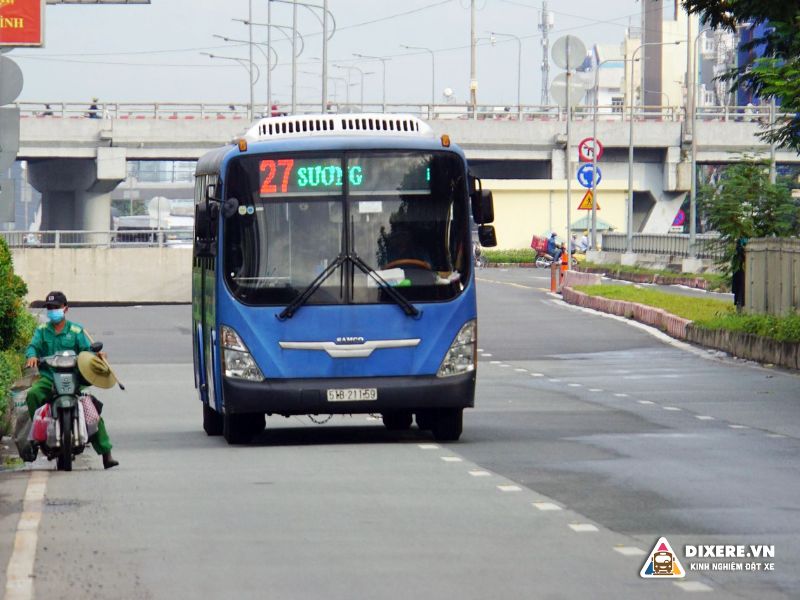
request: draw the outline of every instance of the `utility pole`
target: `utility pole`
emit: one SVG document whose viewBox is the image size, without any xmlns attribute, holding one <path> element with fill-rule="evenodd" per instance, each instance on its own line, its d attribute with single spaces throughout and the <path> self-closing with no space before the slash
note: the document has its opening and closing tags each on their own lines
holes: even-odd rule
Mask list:
<svg viewBox="0 0 800 600">
<path fill-rule="evenodd" d="M 473 118 L 477 118 L 477 85 L 476 62 L 476 45 L 477 41 L 476 34 L 476 5 L 475 0 L 471 0 L 471 45 L 470 78 L 470 101 L 473 112 Z"/>
<path fill-rule="evenodd" d="M 542 78 L 541 85 L 541 97 L 540 104 L 543 106 L 549 105 L 549 32 L 553 26 L 551 14 L 548 10 L 548 5 L 546 0 L 542 4 L 541 21 L 539 28 L 542 33 L 542 45 L 543 57 L 541 65 Z"/>
</svg>

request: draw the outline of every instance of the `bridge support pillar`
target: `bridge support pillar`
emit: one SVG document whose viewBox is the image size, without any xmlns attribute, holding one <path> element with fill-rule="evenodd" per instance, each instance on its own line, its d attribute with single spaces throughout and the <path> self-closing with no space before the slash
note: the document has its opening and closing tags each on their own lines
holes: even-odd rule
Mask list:
<svg viewBox="0 0 800 600">
<path fill-rule="evenodd" d="M 42 230 L 109 230 L 111 226 L 111 193 L 126 177 L 126 151 L 122 148 L 97 148 L 97 159 L 58 159 L 32 160 L 28 162 L 29 183 L 42 194 Z"/>
</svg>

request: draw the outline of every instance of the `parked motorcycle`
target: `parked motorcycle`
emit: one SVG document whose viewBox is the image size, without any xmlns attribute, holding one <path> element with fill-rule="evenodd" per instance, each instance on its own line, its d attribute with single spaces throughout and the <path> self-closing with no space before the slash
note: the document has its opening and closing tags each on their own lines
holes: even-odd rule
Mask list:
<svg viewBox="0 0 800 600">
<path fill-rule="evenodd" d="M 92 353 L 82 352 L 79 356 L 72 351 L 65 351 L 40 359 L 40 363 L 46 364 L 53 373 L 54 393 L 48 403 L 39 409 L 34 419 L 32 436 L 49 461 L 56 458 L 58 470 L 71 471 L 74 457 L 82 453 L 89 443 L 91 419 L 87 427 L 87 411 L 98 417 L 90 396 L 84 394 L 81 390 L 91 384 L 81 372 L 86 370 L 85 365 L 95 358 L 93 354 L 101 351 L 104 344 L 97 342 L 91 345 Z"/>
</svg>

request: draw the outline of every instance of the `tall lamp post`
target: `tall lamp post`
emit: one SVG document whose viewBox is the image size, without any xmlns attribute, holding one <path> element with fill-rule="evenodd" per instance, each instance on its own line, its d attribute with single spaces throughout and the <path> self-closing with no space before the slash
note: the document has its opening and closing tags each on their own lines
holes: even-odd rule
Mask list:
<svg viewBox="0 0 800 600">
<path fill-rule="evenodd" d="M 626 226 L 627 232 L 626 249 L 626 253 L 632 253 L 633 227 L 633 168 L 634 148 L 633 144 L 634 118 L 634 88 L 633 65 L 636 59 L 636 54 L 643 48 L 650 46 L 679 45 L 687 40 L 679 40 L 667 42 L 651 42 L 643 43 L 633 51 L 631 58 L 631 69 L 629 102 L 630 106 L 629 121 L 630 119 L 629 130 L 628 186 L 627 221 Z"/>
<path fill-rule="evenodd" d="M 278 58 L 277 51 L 272 48 L 268 45 L 263 43 L 253 42 L 252 43 L 264 58 L 266 62 L 268 73 L 277 66 Z M 241 43 L 251 43 L 250 41 L 231 38 L 212 33 L 212 37 L 220 39 L 226 42 Z M 267 110 L 268 112 L 270 107 L 269 96 L 269 91 L 268 89 L 267 100 Z M 261 46 L 266 46 L 267 46 L 269 54 L 262 49 Z M 269 74 L 267 80 L 269 83 Z M 270 59 L 274 58 L 274 62 Z"/>
<path fill-rule="evenodd" d="M 690 152 L 691 156 L 690 167 L 690 196 L 689 251 L 689 258 L 692 259 L 696 258 L 696 222 L 697 204 L 696 197 L 697 191 L 696 160 L 697 142 L 696 144 L 697 92 L 697 44 L 700 38 L 712 28 L 704 28 L 697 35 L 694 40 L 692 49 L 691 82 L 691 89 L 692 89 L 690 101 L 691 121 L 691 147 Z M 687 83 L 687 89 L 689 89 L 688 81 Z"/>
<path fill-rule="evenodd" d="M 521 67 L 522 45 L 522 40 L 517 36 L 513 34 L 494 32 L 490 32 L 492 45 L 495 45 L 495 36 L 501 36 L 513 38 L 515 39 L 518 45 L 517 78 L 517 110 L 518 120 L 521 120 L 522 116 L 521 95 Z"/>
<path fill-rule="evenodd" d="M 431 102 L 429 110 L 429 118 L 433 118 L 434 107 L 435 103 L 435 55 L 432 49 L 425 47 L 412 46 L 403 44 L 400 47 L 411 50 L 421 50 L 430 53 L 431 57 Z"/>
<path fill-rule="evenodd" d="M 236 57 L 222 56 L 204 52 L 199 53 L 205 55 L 212 59 L 217 59 L 233 61 L 239 64 L 248 72 L 248 76 L 250 80 L 251 86 L 260 78 L 260 70 L 256 64 L 252 63 L 247 64 L 247 60 Z M 248 109 L 248 118 L 252 121 L 252 105 L 250 105 Z M 252 77 L 252 68 L 255 68 L 257 72 L 255 82 Z"/>
<path fill-rule="evenodd" d="M 372 74 L 372 72 L 365 72 L 360 68 L 356 66 L 348 65 L 334 65 L 334 67 L 341 69 L 346 69 L 348 72 L 348 80 L 349 78 L 349 74 L 351 70 L 359 71 L 360 77 L 360 109 L 363 113 L 364 99 L 364 76 L 368 74 Z M 348 88 L 349 86 L 349 80 L 348 82 Z"/>
<path fill-rule="evenodd" d="M 354 53 L 353 55 L 357 57 L 362 58 L 374 60 L 380 60 L 382 64 L 382 112 L 386 114 L 386 61 L 391 59 L 385 57 L 373 56 Z"/>
<path fill-rule="evenodd" d="M 300 2 L 293 0 L 268 0 L 270 3 L 275 2 L 293 5 L 293 28 L 296 33 L 296 24 L 297 6 L 302 6 L 308 8 L 320 21 L 323 28 L 322 51 L 322 86 L 321 111 L 325 112 L 327 101 L 327 85 L 328 43 L 335 33 L 336 29 L 336 22 L 332 12 L 328 8 L 328 0 L 324 0 L 322 5 Z M 294 114 L 296 108 L 295 93 L 293 90 L 293 102 L 292 111 Z M 322 10 L 322 17 L 310 10 L 314 8 Z M 296 61 L 293 65 L 293 81 L 296 81 Z M 333 28 L 328 32 L 328 21 L 329 17 Z"/>
</svg>

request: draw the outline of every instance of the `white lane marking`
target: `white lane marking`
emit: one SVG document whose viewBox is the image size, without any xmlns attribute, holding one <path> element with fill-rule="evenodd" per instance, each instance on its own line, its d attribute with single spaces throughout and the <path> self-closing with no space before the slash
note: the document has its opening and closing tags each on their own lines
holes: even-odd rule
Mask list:
<svg viewBox="0 0 800 600">
<path fill-rule="evenodd" d="M 682 409 L 678 407 L 666 406 L 668 407 L 663 407 L 662 406 L 663 410 L 670 411 L 682 411 Z"/>
<path fill-rule="evenodd" d="M 703 415 L 695 415 L 696 419 L 704 421 L 708 421 L 715 420 L 715 418 L 711 416 Z"/>
<path fill-rule="evenodd" d="M 480 348 L 479 349 L 478 347 L 477 352 L 482 353 L 484 352 L 484 349 Z"/>
<path fill-rule="evenodd" d="M 495 360 L 491 361 L 490 360 L 490 364 L 501 364 L 501 361 Z"/>
<path fill-rule="evenodd" d="M 643 405 L 653 405 L 654 403 L 655 402 L 644 400 L 640 400 L 636 402 Z"/>
<path fill-rule="evenodd" d="M 531 504 L 536 508 L 541 511 L 560 511 L 564 509 L 558 505 L 553 503 L 547 502 L 536 502 Z"/>
<path fill-rule="evenodd" d="M 517 372 L 527 372 L 527 369 L 523 368 L 515 368 L 514 370 Z"/>
<path fill-rule="evenodd" d="M 499 366 L 502 368 L 509 368 L 512 366 L 508 364 L 500 364 Z"/>
<path fill-rule="evenodd" d="M 784 438 L 788 437 L 788 436 L 781 434 L 776 434 L 772 433 L 774 434 L 768 434 L 767 437 L 772 438 L 781 439 L 779 438 Z"/>
<path fill-rule="evenodd" d="M 33 598 L 34 564 L 37 545 L 38 529 L 42 514 L 42 507 L 47 485 L 48 471 L 33 471 L 28 482 L 23 503 L 23 509 L 17 528 L 13 551 L 6 573 L 6 579 L 5 600 L 29 600 Z"/>
<path fill-rule="evenodd" d="M 463 462 L 463 459 L 459 458 L 460 457 L 448 456 L 442 456 L 444 457 L 439 457 L 445 462 L 452 462 L 454 463 L 459 462 Z"/>
<path fill-rule="evenodd" d="M 629 397 L 629 395 L 625 393 L 615 393 L 614 396 L 622 398 Z"/>
<path fill-rule="evenodd" d="M 582 387 L 582 384 L 578 383 L 569 383 L 568 386 L 571 387 Z"/>
<path fill-rule="evenodd" d="M 638 556 L 645 555 L 646 551 L 641 549 L 637 547 L 627 546 L 616 546 L 613 550 L 625 556 Z"/>
<path fill-rule="evenodd" d="M 531 376 L 534 377 L 544 377 L 544 374 L 540 373 L 531 373 Z"/>
<path fill-rule="evenodd" d="M 470 470 L 469 474 L 474 477 L 486 477 L 491 476 L 491 473 L 487 471 L 483 470 Z"/>
<path fill-rule="evenodd" d="M 585 523 L 570 523 L 569 526 L 573 531 L 580 533 L 596 532 L 600 530 L 594 525 Z"/>
<path fill-rule="evenodd" d="M 600 388 L 590 388 L 589 391 L 592 392 L 601 392 L 604 390 Z"/>
<path fill-rule="evenodd" d="M 491 357 L 494 355 L 490 353 L 482 353 L 481 356 L 484 357 Z"/>
<path fill-rule="evenodd" d="M 561 379 L 554 378 L 550 378 L 552 379 L 547 380 L 552 383 L 557 383 L 561 382 Z"/>
<path fill-rule="evenodd" d="M 522 490 L 522 488 L 516 485 L 499 485 L 498 484 L 497 489 L 502 492 L 518 492 Z"/>
<path fill-rule="evenodd" d="M 703 583 L 694 581 L 685 581 L 683 582 L 673 582 L 676 586 L 687 592 L 708 592 L 713 591 L 713 588 Z"/>
<path fill-rule="evenodd" d="M 749 427 L 743 425 L 733 424 L 728 426 L 731 428 L 734 429 L 749 429 Z"/>
<path fill-rule="evenodd" d="M 439 446 L 436 444 L 418 444 L 418 448 L 425 450 L 430 450 L 439 449 Z"/>
</svg>

